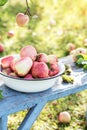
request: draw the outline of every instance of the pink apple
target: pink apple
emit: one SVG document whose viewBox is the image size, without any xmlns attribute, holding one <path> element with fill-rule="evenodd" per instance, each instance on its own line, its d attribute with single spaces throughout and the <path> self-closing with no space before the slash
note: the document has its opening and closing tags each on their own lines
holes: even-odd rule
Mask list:
<svg viewBox="0 0 87 130">
<path fill-rule="evenodd" d="M 4 46 L 1 42 L 0 44 L 0 52 L 3 52 L 4 50 Z"/>
<path fill-rule="evenodd" d="M 33 63 L 31 58 L 27 57 L 23 58 L 20 58 L 14 65 L 14 69 L 17 75 L 20 76 L 26 76 L 24 75 L 28 74 L 28 72 L 29 72 L 31 68 Z"/>
<path fill-rule="evenodd" d="M 70 53 L 73 57 L 73 59 L 76 63 L 77 57 L 77 55 L 82 54 L 86 54 L 87 52 L 85 48 L 78 48 L 76 49 L 70 52 L 72 53 Z"/>
<path fill-rule="evenodd" d="M 54 63 L 50 64 L 49 72 L 49 76 L 53 76 L 59 73 L 60 72 L 57 61 L 56 63 Z"/>
<path fill-rule="evenodd" d="M 67 48 L 69 52 L 73 51 L 76 47 L 75 44 L 71 43 L 68 43 L 67 46 Z"/>
<path fill-rule="evenodd" d="M 9 72 L 9 76 L 16 77 L 18 78 L 17 74 L 13 72 L 11 72 L 10 74 Z"/>
<path fill-rule="evenodd" d="M 61 111 L 58 117 L 58 120 L 63 123 L 69 123 L 71 121 L 71 117 L 69 113 L 66 111 L 62 112 Z"/>
<path fill-rule="evenodd" d="M 15 58 L 11 61 L 10 66 L 13 71 L 15 71 L 15 66 L 14 68 L 15 63 L 19 60 L 19 58 Z"/>
<path fill-rule="evenodd" d="M 9 75 L 11 72 L 12 74 L 12 71 L 10 67 L 4 69 L 2 69 L 2 73 Z"/>
<path fill-rule="evenodd" d="M 51 65 L 51 63 L 56 63 L 58 60 L 57 56 L 53 54 L 49 54 L 51 55 L 48 55 L 48 61 Z"/>
<path fill-rule="evenodd" d="M 2 68 L 6 68 L 10 67 L 10 65 L 11 61 L 15 58 L 11 55 L 7 56 L 6 56 L 1 59 L 1 62 Z"/>
<path fill-rule="evenodd" d="M 34 62 L 31 70 L 32 76 L 36 78 L 47 78 L 48 76 L 49 71 L 48 67 L 45 62 Z"/>
<path fill-rule="evenodd" d="M 30 45 L 23 47 L 20 51 L 20 57 L 29 57 L 34 61 L 36 59 L 37 53 L 36 49 L 32 46 Z"/>
<path fill-rule="evenodd" d="M 14 35 L 14 30 L 10 30 L 9 32 L 8 30 L 8 37 L 13 37 Z"/>
<path fill-rule="evenodd" d="M 56 21 L 55 20 L 51 18 L 50 21 L 50 25 L 56 25 Z"/>
<path fill-rule="evenodd" d="M 37 56 L 36 61 L 42 62 L 40 61 L 47 62 L 48 62 L 48 56 L 44 53 L 39 53 Z"/>
<path fill-rule="evenodd" d="M 87 52 L 85 48 L 77 48 L 76 50 L 76 54 L 86 54 Z"/>
<path fill-rule="evenodd" d="M 28 74 L 23 78 L 26 79 L 33 79 L 32 74 Z"/>
<path fill-rule="evenodd" d="M 23 13 L 18 13 L 16 16 L 16 21 L 19 26 L 23 26 L 27 24 L 28 24 L 29 20 L 29 16 Z"/>
</svg>

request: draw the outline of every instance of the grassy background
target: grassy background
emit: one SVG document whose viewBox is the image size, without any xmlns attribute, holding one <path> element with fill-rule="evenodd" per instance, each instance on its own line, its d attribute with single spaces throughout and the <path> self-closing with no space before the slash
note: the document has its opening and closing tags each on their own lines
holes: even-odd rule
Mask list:
<svg viewBox="0 0 87 130">
<path fill-rule="evenodd" d="M 28 45 L 32 45 L 36 48 L 38 52 L 44 52 L 48 54 L 55 54 L 59 57 L 62 57 L 68 55 L 67 44 L 69 43 L 73 43 L 78 49 L 78 47 L 82 47 L 86 48 L 87 44 L 85 44 L 87 37 L 87 0 L 72 0 L 74 1 L 68 0 L 29 0 L 30 11 L 31 11 L 32 16 L 30 17 L 30 21 L 28 25 L 24 27 L 19 27 L 16 23 L 15 18 L 18 12 L 25 12 L 26 8 L 26 4 L 25 0 L 20 1 L 18 0 L 12 1 L 14 0 L 9 0 L 7 4 L 5 6 L 1 7 L 0 8 L 0 42 L 4 44 L 5 50 L 3 53 L 0 53 L 0 57 L 1 57 L 8 54 L 12 54 L 19 53 L 20 49 L 24 46 Z M 53 101 L 47 104 L 34 124 L 32 128 L 32 130 L 86 130 L 85 123 L 85 106 L 87 99 L 86 94 L 87 96 L 87 91 L 83 91 L 83 92 L 63 98 L 62 99 Z M 17 130 L 17 128 L 25 115 L 27 111 L 28 110 L 13 114 L 9 117 L 8 126 L 9 130 Z M 64 111 L 66 110 L 69 111 L 72 119 L 70 123 L 68 124 L 59 123 L 58 119 L 57 119 L 59 112 Z M 15 33 L 13 37 L 9 38 L 8 37 L 8 31 L 13 29 Z"/>
</svg>

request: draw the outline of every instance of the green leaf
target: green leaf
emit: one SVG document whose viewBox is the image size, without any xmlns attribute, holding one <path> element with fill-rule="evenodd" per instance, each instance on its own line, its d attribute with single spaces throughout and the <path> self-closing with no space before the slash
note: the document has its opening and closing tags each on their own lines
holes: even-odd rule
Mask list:
<svg viewBox="0 0 87 130">
<path fill-rule="evenodd" d="M 0 6 L 2 6 L 7 3 L 8 0 L 0 0 Z"/>
<path fill-rule="evenodd" d="M 86 63 L 83 67 L 84 70 L 87 70 L 87 65 Z"/>
<path fill-rule="evenodd" d="M 2 90 L 0 90 L 0 100 L 3 99 Z"/>
<path fill-rule="evenodd" d="M 84 59 L 84 56 L 81 54 L 76 56 L 77 60 L 80 58 Z"/>
<path fill-rule="evenodd" d="M 87 60 L 87 55 L 84 55 L 84 60 Z"/>
<path fill-rule="evenodd" d="M 82 65 L 83 67 L 82 62 L 85 60 L 83 58 L 79 58 L 76 62 L 76 63 L 78 66 Z"/>
<path fill-rule="evenodd" d="M 47 65 L 50 70 L 50 64 L 51 63 L 47 62 Z"/>
</svg>

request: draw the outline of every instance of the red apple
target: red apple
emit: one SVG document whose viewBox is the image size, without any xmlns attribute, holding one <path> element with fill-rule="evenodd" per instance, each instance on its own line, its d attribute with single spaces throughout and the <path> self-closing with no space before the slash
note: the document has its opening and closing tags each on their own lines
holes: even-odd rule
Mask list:
<svg viewBox="0 0 87 130">
<path fill-rule="evenodd" d="M 11 55 L 7 56 L 6 56 L 1 59 L 1 62 L 2 68 L 6 68 L 10 67 L 10 65 L 11 61 L 15 58 Z"/>
<path fill-rule="evenodd" d="M 58 120 L 63 123 L 69 123 L 71 121 L 71 117 L 69 113 L 66 111 L 62 112 L 61 111 L 58 117 Z"/>
<path fill-rule="evenodd" d="M 33 63 L 31 58 L 27 57 L 23 58 L 21 58 L 14 64 L 14 68 L 15 72 L 18 76 L 26 76 L 24 75 L 28 74 L 28 72 L 29 72 L 31 68 Z"/>
<path fill-rule="evenodd" d="M 4 46 L 1 42 L 0 44 L 0 52 L 3 52 L 4 50 Z"/>
<path fill-rule="evenodd" d="M 47 62 L 48 62 L 48 56 L 44 53 L 39 53 L 36 58 L 36 61 L 42 62 L 40 61 Z"/>
<path fill-rule="evenodd" d="M 20 57 L 29 57 L 34 61 L 36 59 L 37 53 L 36 49 L 32 46 L 30 45 L 23 47 L 20 51 Z"/>
<path fill-rule="evenodd" d="M 33 79 L 32 74 L 28 74 L 23 78 L 26 79 Z"/>
<path fill-rule="evenodd" d="M 49 71 L 48 67 L 45 62 L 34 62 L 31 70 L 32 76 L 36 78 L 47 78 L 48 76 Z"/>
<path fill-rule="evenodd" d="M 16 17 L 16 21 L 19 26 L 23 26 L 27 24 L 28 24 L 29 20 L 29 16 L 23 13 L 18 13 Z"/>
<path fill-rule="evenodd" d="M 56 63 L 58 60 L 57 56 L 53 54 L 49 54 L 51 55 L 48 55 L 48 63 L 52 64 L 50 63 Z"/>
<path fill-rule="evenodd" d="M 57 62 L 55 63 L 50 64 L 49 72 L 49 76 L 53 76 L 59 73 L 60 69 L 59 71 L 58 63 Z"/>
<path fill-rule="evenodd" d="M 10 30 L 9 32 L 8 30 L 8 37 L 13 37 L 14 35 L 14 30 Z"/>
</svg>

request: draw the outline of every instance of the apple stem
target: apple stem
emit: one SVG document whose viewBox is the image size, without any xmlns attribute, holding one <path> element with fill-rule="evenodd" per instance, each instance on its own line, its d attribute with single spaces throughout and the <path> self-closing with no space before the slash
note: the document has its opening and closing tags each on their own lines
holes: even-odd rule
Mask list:
<svg viewBox="0 0 87 130">
<path fill-rule="evenodd" d="M 28 3 L 28 1 L 26 0 L 27 9 L 25 13 L 25 14 L 29 14 L 27 15 L 31 16 L 30 9 Z"/>
</svg>

